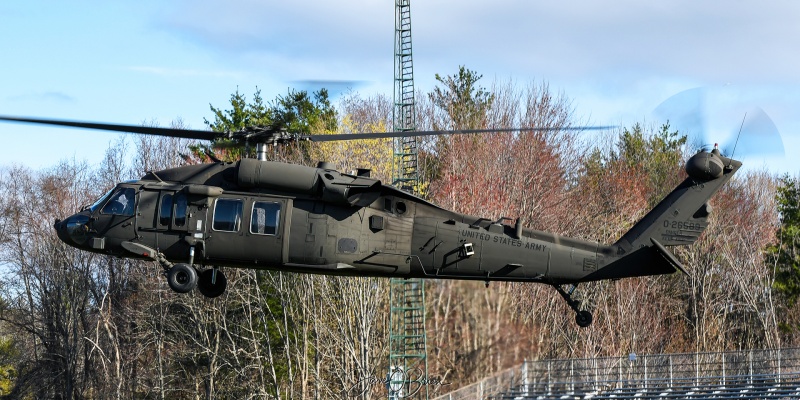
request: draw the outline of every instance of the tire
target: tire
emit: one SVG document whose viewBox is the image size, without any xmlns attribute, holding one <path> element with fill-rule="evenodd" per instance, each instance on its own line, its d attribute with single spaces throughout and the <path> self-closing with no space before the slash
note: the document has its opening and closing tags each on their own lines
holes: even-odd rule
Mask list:
<svg viewBox="0 0 800 400">
<path fill-rule="evenodd" d="M 227 285 L 227 280 L 225 274 L 220 270 L 216 270 L 216 282 L 212 284 L 214 273 L 214 269 L 207 269 L 200 272 L 199 278 L 197 286 L 200 293 L 209 298 L 217 298 L 225 292 Z"/>
<path fill-rule="evenodd" d="M 192 267 L 187 264 L 176 264 L 171 268 L 170 268 L 167 274 L 167 278 L 168 284 L 172 290 L 178 293 L 188 293 L 197 286 L 198 278 L 197 271 Z"/>
<path fill-rule="evenodd" d="M 581 311 L 576 314 L 575 320 L 578 325 L 583 328 L 590 326 L 592 322 L 593 318 L 591 312 L 587 311 L 583 310 L 585 311 Z"/>
</svg>

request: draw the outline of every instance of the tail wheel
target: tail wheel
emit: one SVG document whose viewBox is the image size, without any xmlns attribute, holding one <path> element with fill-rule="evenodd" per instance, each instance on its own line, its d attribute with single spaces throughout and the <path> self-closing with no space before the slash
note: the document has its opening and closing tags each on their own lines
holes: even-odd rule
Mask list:
<svg viewBox="0 0 800 400">
<path fill-rule="evenodd" d="M 593 320 L 592 314 L 590 311 L 582 310 L 579 302 L 573 299 L 572 295 L 577 287 L 577 282 L 567 291 L 563 289 L 561 285 L 555 284 L 552 285 L 564 299 L 567 303 L 576 313 L 575 320 L 578 325 L 583 328 L 590 326 Z"/>
<path fill-rule="evenodd" d="M 575 320 L 577 324 L 578 325 L 583 328 L 590 326 L 593 320 L 593 317 L 591 312 L 584 310 L 585 311 L 580 311 L 576 313 Z"/>
<path fill-rule="evenodd" d="M 168 284 L 173 291 L 180 293 L 185 293 L 189 292 L 197 286 L 198 280 L 197 271 L 191 266 L 187 264 L 176 264 L 167 271 L 167 278 Z"/>
<path fill-rule="evenodd" d="M 221 295 L 225 292 L 227 285 L 227 280 L 223 272 L 217 269 L 206 269 L 200 273 L 197 286 L 199 291 L 205 296 L 209 298 L 215 298 Z"/>
</svg>

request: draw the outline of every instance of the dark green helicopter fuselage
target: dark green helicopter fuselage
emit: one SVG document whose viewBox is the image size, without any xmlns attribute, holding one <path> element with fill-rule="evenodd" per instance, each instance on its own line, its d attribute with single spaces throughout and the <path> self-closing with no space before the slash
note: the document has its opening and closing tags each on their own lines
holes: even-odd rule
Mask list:
<svg viewBox="0 0 800 400">
<path fill-rule="evenodd" d="M 81 249 L 125 257 L 158 258 L 201 265 L 267 269 L 339 275 L 521 281 L 531 281 L 558 284 L 668 273 L 682 267 L 664 246 L 691 244 L 703 231 L 710 208 L 705 202 L 742 164 L 714 153 L 700 152 L 687 163 L 688 178 L 615 245 L 606 245 L 523 228 L 519 220 L 513 224 L 454 213 L 366 176 L 343 174 L 335 170 L 248 159 L 233 163 L 221 163 L 186 166 L 148 174 L 138 181 L 123 183 L 91 207 L 55 225 L 62 240 Z M 109 206 L 124 196 L 127 208 Z M 709 172 L 709 165 L 720 170 Z"/>
</svg>

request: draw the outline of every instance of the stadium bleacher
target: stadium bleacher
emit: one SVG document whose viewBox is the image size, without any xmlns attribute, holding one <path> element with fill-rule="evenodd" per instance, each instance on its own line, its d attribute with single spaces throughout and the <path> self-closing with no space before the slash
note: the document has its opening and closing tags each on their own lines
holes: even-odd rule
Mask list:
<svg viewBox="0 0 800 400">
<path fill-rule="evenodd" d="M 589 399 L 598 400 L 605 399 L 630 400 L 651 399 L 792 399 L 800 398 L 800 373 L 789 376 L 767 375 L 732 377 L 726 377 L 726 383 L 720 383 L 723 377 L 705 377 L 701 379 L 656 379 L 628 382 L 622 385 L 618 382 L 596 382 L 592 385 L 579 385 L 570 390 L 558 390 L 554 391 L 543 386 L 530 385 L 518 386 L 498 395 L 487 397 L 495 400 L 562 399 Z"/>
<path fill-rule="evenodd" d="M 491 399 L 495 400 L 570 399 L 618 399 L 800 399 L 800 349 L 770 349 L 707 353 L 662 354 L 639 356 L 633 354 L 617 357 L 547 360 L 533 360 L 458 390 L 439 396 L 435 400 Z"/>
</svg>

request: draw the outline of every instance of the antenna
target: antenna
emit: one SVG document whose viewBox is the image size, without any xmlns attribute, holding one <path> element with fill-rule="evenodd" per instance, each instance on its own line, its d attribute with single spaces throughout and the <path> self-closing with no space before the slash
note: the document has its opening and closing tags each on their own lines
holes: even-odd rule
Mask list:
<svg viewBox="0 0 800 400">
<path fill-rule="evenodd" d="M 745 113 L 738 133 L 737 132 L 737 137 L 734 146 L 732 154 L 731 152 L 730 160 L 732 160 L 735 153 L 736 148 L 738 145 L 738 141 L 740 137 L 747 114 L 748 113 Z"/>
</svg>

